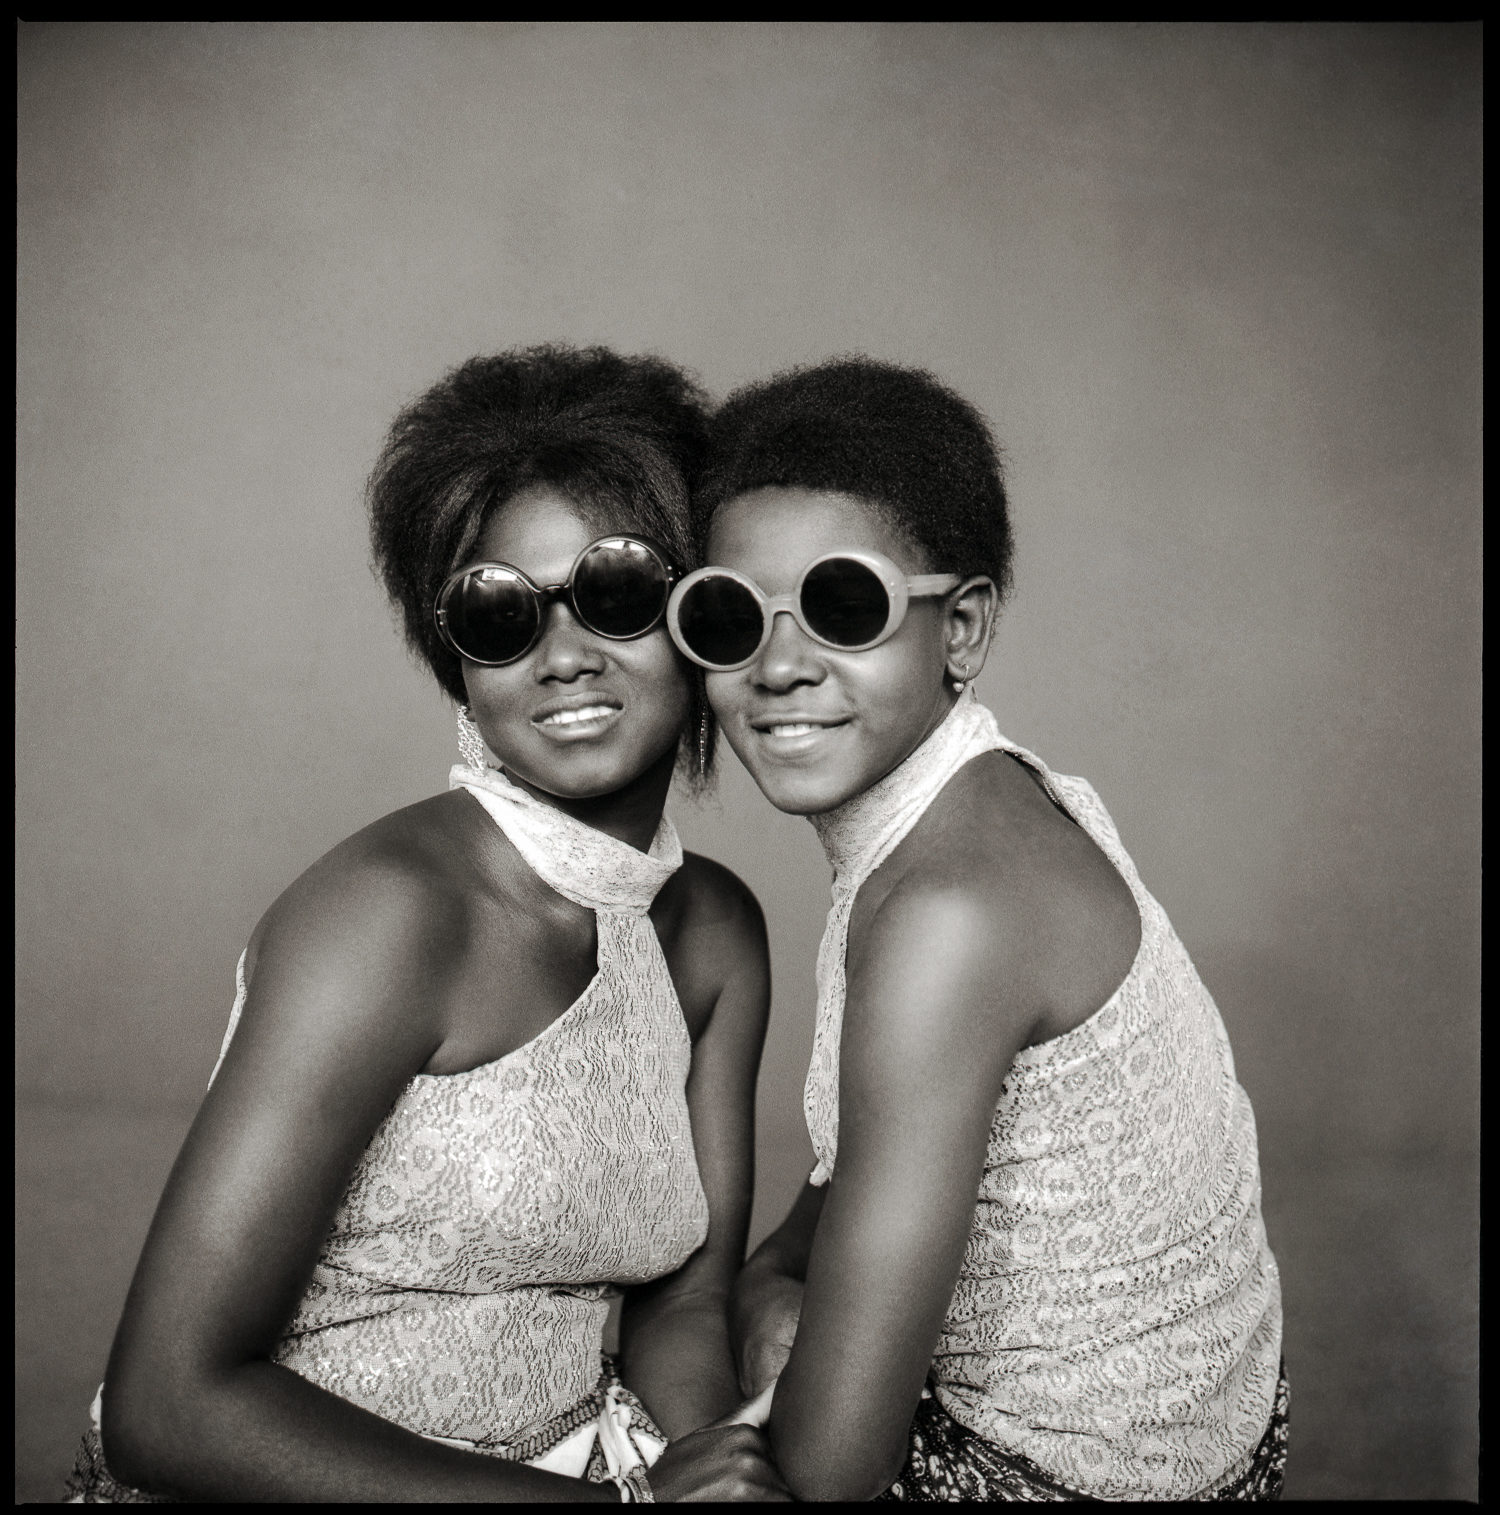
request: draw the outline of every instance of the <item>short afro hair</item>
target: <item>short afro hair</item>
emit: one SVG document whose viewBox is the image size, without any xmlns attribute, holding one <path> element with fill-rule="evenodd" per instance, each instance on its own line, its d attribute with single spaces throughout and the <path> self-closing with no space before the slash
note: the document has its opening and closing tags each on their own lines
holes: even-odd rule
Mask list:
<svg viewBox="0 0 1500 1515">
<path fill-rule="evenodd" d="M 654 356 L 622 356 L 604 348 L 548 344 L 472 358 L 452 371 L 397 415 L 372 471 L 366 491 L 376 572 L 402 615 L 406 641 L 448 695 L 461 704 L 467 700 L 460 658 L 441 641 L 434 621 L 434 600 L 444 580 L 467 559 L 492 512 L 526 486 L 543 484 L 568 496 L 600 534 L 629 528 L 658 541 L 686 571 L 696 561 L 689 494 L 706 452 L 708 401 L 696 384 L 673 364 Z M 692 702 L 683 755 L 692 777 L 701 781 L 709 768 L 716 735 L 697 670 L 691 670 Z"/>
<path fill-rule="evenodd" d="M 990 576 L 1003 599 L 1010 586 L 1012 542 L 1000 452 L 981 414 L 927 371 L 848 355 L 789 371 L 738 390 L 724 403 L 713 422 L 709 454 L 694 500 L 700 548 L 717 509 L 733 497 L 762 487 L 795 487 L 852 494 L 870 503 L 926 560 L 930 571 Z"/>
</svg>

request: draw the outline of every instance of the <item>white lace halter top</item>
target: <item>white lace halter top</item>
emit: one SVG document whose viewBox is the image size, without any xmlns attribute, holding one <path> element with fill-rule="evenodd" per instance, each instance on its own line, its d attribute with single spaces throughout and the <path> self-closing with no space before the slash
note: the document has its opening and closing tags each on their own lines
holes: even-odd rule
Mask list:
<svg viewBox="0 0 1500 1515">
<path fill-rule="evenodd" d="M 459 1440 L 501 1455 L 579 1404 L 598 1383 L 605 1316 L 620 1285 L 650 1280 L 678 1268 L 707 1237 L 707 1217 L 685 1097 L 691 1042 L 648 909 L 683 857 L 674 827 L 664 816 L 647 854 L 545 805 L 495 771 L 457 765 L 449 780 L 475 797 L 546 884 L 597 915 L 597 972 L 577 1001 L 531 1041 L 500 1059 L 459 1074 L 414 1076 L 372 1138 L 340 1203 L 307 1289 L 273 1359 L 339 1395 L 421 1434 Z M 243 957 L 226 1050 L 245 996 Z"/>
<path fill-rule="evenodd" d="M 1101 801 L 1086 780 L 1052 774 L 1037 757 L 1007 740 L 970 690 L 923 745 L 874 787 L 813 821 L 835 870 L 832 906 L 819 952 L 817 1020 L 803 1103 L 817 1161 L 811 1182 L 826 1183 L 836 1170 L 838 1135 L 838 1068 L 850 912 L 860 887 L 910 831 L 961 765 L 988 751 L 1009 751 L 1037 774 L 1056 803 L 1091 837 L 1129 885 L 1140 912 L 1143 933 L 1135 963 L 1107 1003 L 1073 1031 L 1018 1053 L 995 1110 L 970 1236 L 931 1372 L 938 1398 L 955 1420 L 1087 1494 L 1103 1498 L 1188 1499 L 1230 1482 L 1246 1465 L 1268 1423 L 1278 1379 L 1282 1323 L 1279 1277 L 1262 1222 L 1255 1124 L 1218 1011 L 1159 904 L 1145 889 Z"/>
</svg>

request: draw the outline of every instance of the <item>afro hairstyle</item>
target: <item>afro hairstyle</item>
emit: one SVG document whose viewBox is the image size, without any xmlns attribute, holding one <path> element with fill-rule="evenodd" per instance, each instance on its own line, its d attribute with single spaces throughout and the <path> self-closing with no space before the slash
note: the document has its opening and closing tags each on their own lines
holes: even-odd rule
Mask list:
<svg viewBox="0 0 1500 1515">
<path fill-rule="evenodd" d="M 716 510 L 735 496 L 764 487 L 786 487 L 845 493 L 867 501 L 926 560 L 929 571 L 990 576 L 1003 600 L 1011 582 L 1012 540 L 1000 452 L 981 413 L 928 372 L 859 356 L 846 356 L 782 373 L 734 392 L 714 417 L 708 456 L 694 497 L 695 526 L 701 550 Z"/>
<path fill-rule="evenodd" d="M 656 356 L 622 356 L 604 348 L 548 344 L 470 358 L 402 410 L 390 428 L 366 487 L 375 570 L 401 614 L 406 641 L 448 695 L 461 704 L 467 700 L 460 658 L 440 639 L 434 616 L 434 600 L 445 579 L 466 561 L 492 513 L 527 485 L 549 485 L 573 501 L 583 518 L 602 533 L 632 529 L 659 542 L 685 571 L 695 563 L 690 492 L 706 451 L 708 403 L 700 388 L 676 366 Z M 716 734 L 697 670 L 691 670 L 692 700 L 681 756 L 692 779 L 702 782 L 710 767 Z"/>
</svg>

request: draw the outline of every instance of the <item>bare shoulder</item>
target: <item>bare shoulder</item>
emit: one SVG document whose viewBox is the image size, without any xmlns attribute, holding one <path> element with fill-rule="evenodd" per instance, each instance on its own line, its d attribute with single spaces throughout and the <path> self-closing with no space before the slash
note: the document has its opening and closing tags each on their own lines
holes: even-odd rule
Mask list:
<svg viewBox="0 0 1500 1515">
<path fill-rule="evenodd" d="M 764 915 L 754 893 L 730 868 L 701 854 L 685 852 L 682 866 L 660 893 L 652 913 L 692 1035 L 697 1036 L 728 984 L 747 991 L 734 997 L 737 1002 L 755 1004 L 768 998 L 769 956 Z"/>
<path fill-rule="evenodd" d="M 1029 906 L 1042 912 L 1062 905 L 1109 914 L 1112 907 L 1134 903 L 1128 885 L 1088 832 L 1055 803 L 1032 769 L 1006 752 L 983 754 L 961 770 L 938 797 L 918 828 L 923 866 L 959 877 L 973 877 L 1005 893 L 1014 908 Z"/>
<path fill-rule="evenodd" d="M 1030 770 L 1006 753 L 986 754 L 961 768 L 871 883 L 889 868 L 889 877 L 872 893 L 866 935 L 912 946 L 926 940 L 930 956 L 954 956 L 991 980 L 991 1003 L 1010 1025 L 1026 1023 L 1023 1046 L 1045 1041 L 1081 1023 L 1102 1006 L 1127 975 L 1140 945 L 1140 912 L 1127 883 L 1085 830 L 1058 808 Z"/>
<path fill-rule="evenodd" d="M 909 1036 L 932 1042 L 950 1033 L 962 1039 L 997 1030 L 1004 1021 L 1022 1038 L 1030 1031 L 1030 997 L 1013 993 L 1015 961 L 1024 950 L 1024 931 L 1016 920 L 998 907 L 995 881 L 950 855 L 929 862 L 918 854 L 899 860 L 883 879 L 878 873 L 860 892 L 851 920 L 846 957 L 845 1034 L 857 1024 L 887 1039 L 903 1056 Z"/>
<path fill-rule="evenodd" d="M 765 942 L 764 916 L 753 892 L 732 870 L 704 855 L 684 851 L 682 865 L 661 890 L 650 913 L 670 959 L 674 951 L 687 951 L 696 955 L 708 951 L 753 952 Z"/>
<path fill-rule="evenodd" d="M 732 930 L 764 932 L 763 914 L 754 894 L 739 876 L 723 864 L 702 854 L 684 851 L 682 865 L 667 887 L 681 896 L 685 921 L 696 927 L 715 927 Z"/>
<path fill-rule="evenodd" d="M 315 951 L 368 938 L 371 948 L 408 948 L 431 936 L 435 948 L 452 944 L 444 940 L 463 925 L 462 902 L 466 886 L 462 822 L 453 795 L 442 795 L 390 813 L 343 840 L 304 871 L 271 905 L 253 930 L 246 953 L 246 978 L 252 979 L 265 953 Z"/>
<path fill-rule="evenodd" d="M 479 870 L 472 839 L 473 824 L 453 793 L 392 812 L 342 841 L 299 876 L 268 909 L 253 932 L 246 953 L 247 1001 L 236 1043 L 256 1040 L 257 1029 L 302 1043 L 336 1042 L 387 1050 L 393 1066 L 417 1072 L 441 1041 L 445 981 L 463 964 L 475 925 Z"/>
</svg>

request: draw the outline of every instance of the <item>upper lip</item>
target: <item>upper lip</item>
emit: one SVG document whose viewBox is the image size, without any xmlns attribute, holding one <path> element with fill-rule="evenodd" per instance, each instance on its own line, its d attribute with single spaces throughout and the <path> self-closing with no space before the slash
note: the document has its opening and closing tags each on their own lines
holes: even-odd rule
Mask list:
<svg viewBox="0 0 1500 1515">
<path fill-rule="evenodd" d="M 614 709 L 623 709 L 623 703 L 619 698 L 607 693 L 595 691 L 585 694 L 571 694 L 550 700 L 534 710 L 531 721 L 540 721 L 558 713 L 578 710 L 601 705 Z"/>
<path fill-rule="evenodd" d="M 851 717 L 845 714 L 823 714 L 795 711 L 762 714 L 752 717 L 749 722 L 753 730 L 765 731 L 775 726 L 799 724 L 808 724 L 820 726 L 834 726 L 847 722 Z"/>
</svg>

